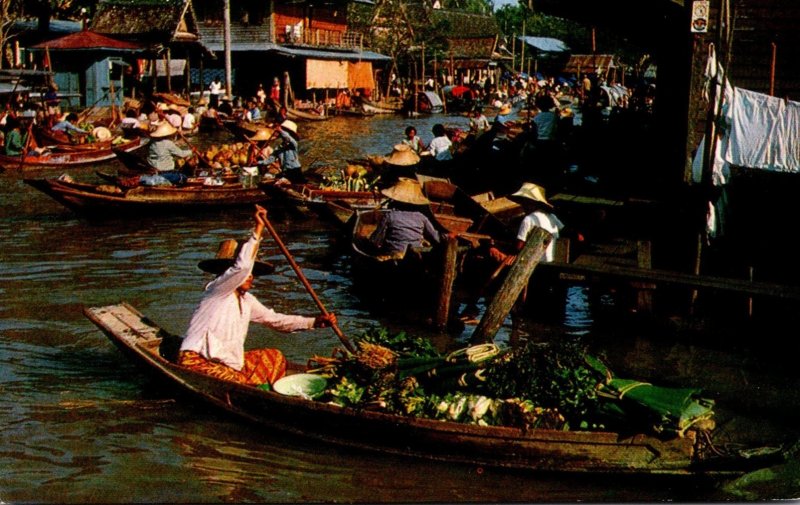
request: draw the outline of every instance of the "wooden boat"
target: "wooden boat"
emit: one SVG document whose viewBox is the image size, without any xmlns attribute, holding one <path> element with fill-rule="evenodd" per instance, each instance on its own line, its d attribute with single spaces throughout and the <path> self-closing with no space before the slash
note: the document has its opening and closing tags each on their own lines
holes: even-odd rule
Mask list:
<svg viewBox="0 0 800 505">
<path fill-rule="evenodd" d="M 303 212 L 310 211 L 323 216 L 330 216 L 327 212 L 329 202 L 344 208 L 351 208 L 353 212 L 357 209 L 370 209 L 378 207 L 387 199 L 377 191 L 347 191 L 321 187 L 312 183 L 295 183 L 287 184 L 272 182 L 261 182 L 260 187 L 270 196 L 273 202 L 281 202 Z"/>
<path fill-rule="evenodd" d="M 115 146 L 103 146 L 90 150 L 63 145 L 59 146 L 52 146 L 40 154 L 33 153 L 23 156 L 12 156 L 0 155 L 0 167 L 8 170 L 80 167 L 114 159 L 115 155 L 114 150 L 125 152 L 133 152 L 147 145 L 150 140 L 145 137 L 136 137 Z"/>
<path fill-rule="evenodd" d="M 147 213 L 182 212 L 193 212 L 238 207 L 245 207 L 268 200 L 267 195 L 257 187 L 245 188 L 240 183 L 217 186 L 206 186 L 200 181 L 179 187 L 137 186 L 126 190 L 110 184 L 91 184 L 53 178 L 45 179 L 23 179 L 25 183 L 39 190 L 73 211 L 94 218 L 104 218 L 131 215 L 139 216 Z"/>
<path fill-rule="evenodd" d="M 327 115 L 322 115 L 314 112 L 310 112 L 297 109 L 296 108 L 288 107 L 287 110 L 287 115 L 288 119 L 295 121 L 322 121 L 330 119 Z"/>
<path fill-rule="evenodd" d="M 171 387 L 239 417 L 270 429 L 326 443 L 355 449 L 485 467 L 555 473 L 718 478 L 730 478 L 740 475 L 750 467 L 765 466 L 765 459 L 751 458 L 747 463 L 738 457 L 711 459 L 712 451 L 703 448 L 704 439 L 691 431 L 685 436 L 665 440 L 645 434 L 533 429 L 477 425 L 396 415 L 376 410 L 351 408 L 226 381 L 192 371 L 174 363 L 180 339 L 155 323 L 126 302 L 111 305 L 85 308 L 84 315 L 101 330 L 122 353 L 152 377 Z M 287 374 L 306 372 L 304 365 L 290 364 Z"/>
<path fill-rule="evenodd" d="M 378 114 L 401 113 L 403 109 L 403 102 L 398 98 L 392 100 L 374 101 L 366 99 L 363 99 L 363 103 L 366 109 Z"/>
</svg>

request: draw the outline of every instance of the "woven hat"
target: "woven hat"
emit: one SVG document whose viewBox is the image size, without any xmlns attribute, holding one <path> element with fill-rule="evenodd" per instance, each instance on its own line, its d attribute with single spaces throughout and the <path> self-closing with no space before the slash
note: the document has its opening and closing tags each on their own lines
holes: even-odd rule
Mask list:
<svg viewBox="0 0 800 505">
<path fill-rule="evenodd" d="M 291 133 L 296 137 L 298 137 L 297 127 L 296 123 L 288 119 L 283 121 L 280 125 L 283 129 L 287 130 Z"/>
<path fill-rule="evenodd" d="M 157 109 L 163 111 L 165 111 L 169 109 L 169 106 L 165 103 L 161 102 L 157 104 Z"/>
<path fill-rule="evenodd" d="M 176 133 L 178 130 L 167 121 L 162 121 L 156 128 L 155 130 L 150 133 L 150 138 L 162 138 L 167 137 Z"/>
<path fill-rule="evenodd" d="M 220 244 L 216 256 L 212 259 L 203 260 L 198 263 L 198 267 L 203 271 L 217 275 L 222 274 L 235 263 L 242 246 L 236 239 L 225 239 Z M 252 273 L 255 277 L 271 273 L 275 267 L 270 263 L 256 260 L 253 269 Z"/>
<path fill-rule="evenodd" d="M 381 190 L 382 194 L 387 197 L 398 202 L 416 205 L 429 205 L 431 201 L 423 194 L 421 185 L 418 180 L 407 178 L 399 178 L 396 184 L 389 188 Z"/>
<path fill-rule="evenodd" d="M 500 109 L 498 112 L 498 115 L 507 115 L 511 113 L 512 109 L 511 105 L 509 104 L 504 104 Z"/>
<path fill-rule="evenodd" d="M 553 208 L 552 204 L 546 200 L 544 188 L 534 183 L 525 182 L 518 191 L 508 196 L 511 198 L 525 199 L 541 203 L 551 208 Z"/>
<path fill-rule="evenodd" d="M 92 131 L 92 136 L 101 141 L 109 139 L 112 137 L 112 133 L 108 128 L 100 126 L 101 127 L 95 127 Z"/>
<path fill-rule="evenodd" d="M 385 163 L 397 166 L 412 166 L 417 164 L 421 161 L 419 155 L 413 151 L 409 145 L 403 144 L 396 144 L 389 156 L 384 157 L 383 160 Z"/>
<path fill-rule="evenodd" d="M 252 136 L 246 138 L 252 141 L 267 141 L 271 139 L 274 133 L 274 129 L 261 127 L 257 129 L 256 133 Z"/>
</svg>

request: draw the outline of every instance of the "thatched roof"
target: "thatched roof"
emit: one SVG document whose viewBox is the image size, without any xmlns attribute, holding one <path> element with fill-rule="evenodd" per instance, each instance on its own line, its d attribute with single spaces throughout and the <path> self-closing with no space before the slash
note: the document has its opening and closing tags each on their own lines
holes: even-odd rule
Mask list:
<svg viewBox="0 0 800 505">
<path fill-rule="evenodd" d="M 435 9 L 431 11 L 431 21 L 438 26 L 442 24 L 446 31 L 442 34 L 447 38 L 455 38 L 459 39 L 470 38 L 491 38 L 493 41 L 496 36 L 500 34 L 500 30 L 496 20 L 493 16 L 482 15 L 444 9 Z"/>
<path fill-rule="evenodd" d="M 500 31 L 495 18 L 490 16 L 440 9 L 433 9 L 430 14 L 431 22 L 443 30 L 442 34 L 449 42 L 449 52 L 453 58 L 491 60 L 498 35 Z"/>
<path fill-rule="evenodd" d="M 198 39 L 198 31 L 190 0 L 102 0 L 98 5 L 97 10 L 92 20 L 91 29 L 96 32 L 148 44 L 167 44 L 173 41 L 192 41 Z"/>
</svg>

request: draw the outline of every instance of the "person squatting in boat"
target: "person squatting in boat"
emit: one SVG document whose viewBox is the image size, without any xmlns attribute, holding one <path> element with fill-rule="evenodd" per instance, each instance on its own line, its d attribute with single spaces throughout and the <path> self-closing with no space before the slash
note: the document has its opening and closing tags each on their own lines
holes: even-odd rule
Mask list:
<svg viewBox="0 0 800 505">
<path fill-rule="evenodd" d="M 254 229 L 249 239 L 241 245 L 234 239 L 225 240 L 221 245 L 216 258 L 202 261 L 197 265 L 203 270 L 218 276 L 206 285 L 204 296 L 194 311 L 180 347 L 178 364 L 214 377 L 251 385 L 272 384 L 285 375 L 287 363 L 284 354 L 276 348 L 244 350 L 250 322 L 258 323 L 266 327 L 285 333 L 333 326 L 338 321 L 334 313 L 312 317 L 282 314 L 264 306 L 249 290 L 253 287 L 254 277 L 270 273 L 274 267 L 268 263 L 256 259 L 266 221 L 266 209 L 256 204 Z"/>
<path fill-rule="evenodd" d="M 374 248 L 382 258 L 402 258 L 409 247 L 421 247 L 427 242 L 439 244 L 448 233 L 437 230 L 431 221 L 421 210 L 427 208 L 430 202 L 423 193 L 420 184 L 417 180 L 406 178 L 400 178 L 394 186 L 381 191 L 382 194 L 390 199 L 389 211 L 383 215 L 376 228 L 369 238 Z"/>
</svg>

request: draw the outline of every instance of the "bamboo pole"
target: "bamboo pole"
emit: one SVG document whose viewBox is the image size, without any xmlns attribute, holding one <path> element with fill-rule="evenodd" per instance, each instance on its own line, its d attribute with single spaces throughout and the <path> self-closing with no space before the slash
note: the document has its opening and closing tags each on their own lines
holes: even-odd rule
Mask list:
<svg viewBox="0 0 800 505">
<path fill-rule="evenodd" d="M 226 88 L 226 94 L 232 98 L 232 79 L 231 54 L 230 5 L 230 0 L 224 0 L 223 19 L 224 45 L 225 74 Z"/>
<path fill-rule="evenodd" d="M 527 285 L 530 277 L 544 254 L 546 248 L 552 239 L 552 235 L 543 229 L 537 227 L 530 233 L 525 245 L 512 265 L 502 285 L 493 298 L 484 315 L 475 330 L 469 341 L 473 344 L 488 343 L 493 341 L 496 334 L 522 291 Z"/>
<path fill-rule="evenodd" d="M 770 96 L 774 96 L 775 90 L 775 82 L 776 60 L 776 56 L 777 46 L 775 42 L 771 42 L 771 56 L 770 79 Z"/>
<path fill-rule="evenodd" d="M 265 227 L 268 231 L 288 261 L 301 282 L 316 304 L 323 316 L 327 316 L 328 312 L 300 268 L 268 219 L 265 219 Z M 355 348 L 337 325 L 331 325 L 332 329 L 348 351 L 355 352 Z"/>
</svg>

